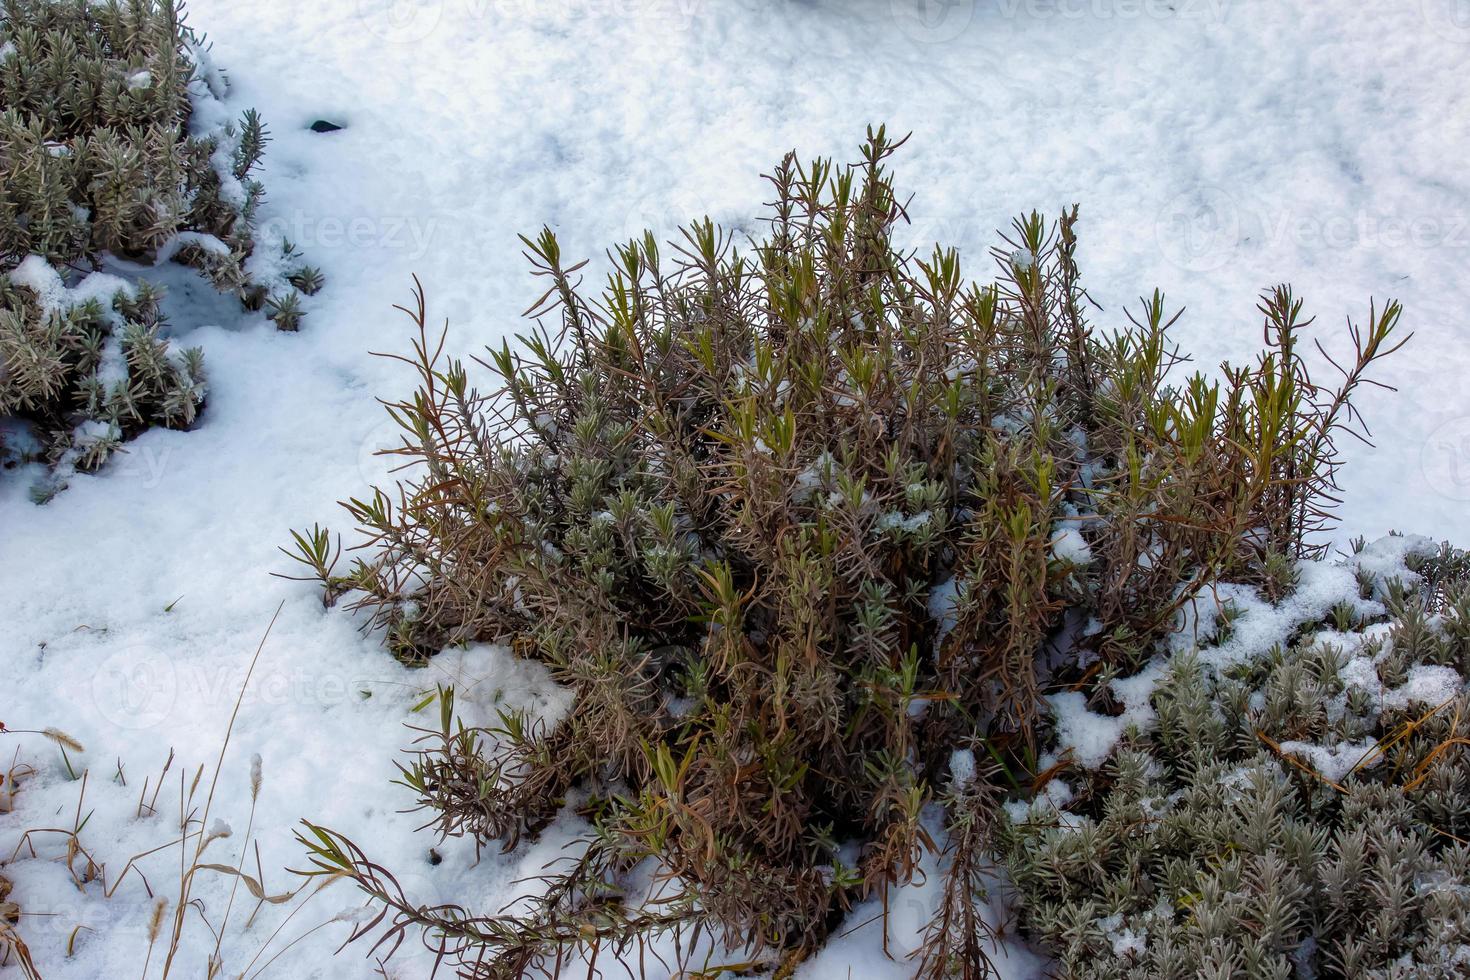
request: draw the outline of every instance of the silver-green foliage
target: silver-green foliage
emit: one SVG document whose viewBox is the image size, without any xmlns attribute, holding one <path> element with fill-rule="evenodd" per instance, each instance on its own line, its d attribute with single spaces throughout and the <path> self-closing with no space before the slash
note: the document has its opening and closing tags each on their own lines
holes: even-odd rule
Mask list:
<svg viewBox="0 0 1470 980">
<path fill-rule="evenodd" d="M 1047 819 L 1042 803 L 1003 831 L 1003 850 L 1019 895 L 1023 930 L 1058 958 L 1061 976 L 1084 978 L 1437 978 L 1470 974 L 1470 761 L 1455 739 L 1465 737 L 1470 700 L 1463 692 L 1446 703 L 1429 704 L 1378 694 L 1402 686 L 1415 667 L 1443 666 L 1470 677 L 1470 597 L 1463 553 L 1410 561 L 1423 576 L 1414 589 L 1393 586 L 1386 597 L 1386 633 L 1352 621 L 1350 642 L 1299 642 L 1217 672 L 1192 652 L 1174 656 L 1152 698 L 1157 721 L 1147 732 L 1131 731 L 1103 768 L 1071 778 L 1074 794 Z M 1322 773 L 1294 742 L 1337 749 L 1348 771 Z M 1344 676 L 1351 662 L 1360 668 L 1369 659 L 1377 679 Z M 1355 619 L 1344 605 L 1337 618 Z"/>
<path fill-rule="evenodd" d="M 248 285 L 242 266 L 252 251 L 251 220 L 263 190 L 251 177 L 267 138 L 258 115 L 248 111 L 240 122 L 207 135 L 190 135 L 191 83 L 207 90 L 220 79 L 200 66 L 201 43 L 182 23 L 174 0 L 111 0 L 102 4 L 83 0 L 4 0 L 0 7 L 0 194 L 0 259 L 7 268 L 33 253 L 59 265 L 87 261 L 103 251 L 138 260 L 151 260 L 177 233 L 189 231 L 216 237 L 229 250 L 211 249 L 206 269 L 221 286 L 243 291 Z"/>
<path fill-rule="evenodd" d="M 95 298 L 70 306 L 43 307 L 31 288 L 15 286 L 0 276 L 0 416 L 32 418 L 57 463 L 80 470 L 96 469 L 124 439 L 152 425 L 184 429 L 193 423 L 204 396 L 202 353 L 197 347 L 179 351 L 160 334 L 165 322 L 158 306 L 159 293 L 144 283 L 131 290 L 119 290 L 107 306 Z M 58 405 L 73 404 L 74 412 L 57 412 Z"/>
<path fill-rule="evenodd" d="M 171 259 L 196 267 L 218 287 L 256 310 L 269 303 L 296 310 L 296 287 L 321 279 L 313 270 L 298 266 L 289 244 L 257 242 L 252 223 L 263 189 L 252 176 L 268 136 L 253 109 L 231 124 L 195 118 L 201 102 L 216 111 L 224 77 L 209 65 L 206 46 L 183 22 L 179 0 L 0 0 L 0 274 L 37 255 L 70 284 L 108 254 L 146 265 Z M 156 295 L 146 289 L 136 300 L 118 294 L 109 310 L 94 302 L 72 308 L 17 285 L 23 276 L 0 277 L 0 415 L 20 415 L 39 429 L 49 458 L 96 466 L 119 439 L 149 424 L 189 425 L 203 397 L 198 351 L 171 354 L 160 335 Z M 274 252 L 262 265 L 270 279 L 252 276 L 246 263 L 264 248 Z M 279 326 L 295 330 L 300 312 L 287 319 L 273 316 Z M 119 356 L 103 356 L 114 332 Z"/>
</svg>

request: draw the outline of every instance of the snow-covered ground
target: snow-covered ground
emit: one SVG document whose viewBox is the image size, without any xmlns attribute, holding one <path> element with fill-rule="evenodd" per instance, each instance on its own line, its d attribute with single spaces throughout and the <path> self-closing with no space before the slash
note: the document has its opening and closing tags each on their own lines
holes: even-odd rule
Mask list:
<svg viewBox="0 0 1470 980">
<path fill-rule="evenodd" d="M 129 856 L 169 841 L 183 773 L 209 777 L 249 660 L 278 603 L 285 603 L 244 700 L 210 813 L 235 828 L 208 856 L 233 865 L 249 811 L 250 756 L 262 756 L 263 785 L 253 827 L 271 892 L 304 862 L 290 829 L 303 816 L 348 832 L 422 895 L 491 910 L 557 850 L 556 833 L 524 852 L 481 859 L 457 845 L 434 867 L 391 765 L 421 693 L 453 678 L 465 696 L 555 702 L 536 672 L 493 650 L 467 651 L 415 673 L 399 667 L 342 612 L 324 612 L 311 588 L 277 579 L 287 527 L 339 521 L 333 502 L 385 474 L 372 452 L 392 436 L 374 396 L 401 390 L 404 371 L 368 352 L 404 349 L 408 322 L 394 311 L 417 272 L 461 352 L 509 334 L 538 292 L 525 274 L 516 235 L 549 223 L 568 252 L 596 259 L 611 241 L 649 225 L 663 233 L 702 213 L 745 228 L 767 194 L 759 176 L 789 148 L 850 159 L 868 122 L 914 134 L 895 167 L 913 193 L 914 239 L 952 242 L 982 275 L 993 231 L 1019 211 L 1083 204 L 1083 269 L 1104 327 L 1122 322 L 1122 307 L 1156 285 L 1188 310 L 1176 338 L 1204 364 L 1249 357 L 1261 337 L 1253 306 L 1258 289 L 1286 279 L 1298 286 L 1330 347 L 1347 315 L 1366 316 L 1369 296 L 1401 298 L 1417 339 L 1384 370 L 1400 393 L 1369 392 L 1363 403 L 1380 445 L 1352 451 L 1343 535 L 1407 529 L 1470 543 L 1470 388 L 1463 383 L 1470 335 L 1470 96 L 1461 80 L 1470 57 L 1470 10 L 1462 0 L 1402 0 L 1353 6 L 1309 0 L 853 0 L 192 0 L 191 23 L 211 36 L 236 109 L 259 107 L 276 135 L 266 155 L 264 223 L 290 237 L 329 277 L 298 335 L 277 334 L 264 319 L 176 289 L 178 319 L 209 318 L 183 339 L 205 347 L 212 394 L 197 432 L 150 431 L 96 477 L 82 477 L 44 508 L 26 500 L 31 473 L 0 474 L 0 717 L 10 729 L 62 728 L 87 745 L 84 842 L 116 881 Z M 110 900 L 71 885 L 56 837 L 41 837 L 38 860 L 10 864 L 27 937 L 47 980 L 140 974 L 152 902 L 131 873 Z M 28 827 L 71 826 L 80 790 L 52 745 L 17 734 L 0 745 L 40 770 L 0 820 L 3 857 Z M 273 962 L 267 976 L 360 978 L 376 975 L 361 946 L 330 956 L 349 926 L 335 921 Z M 802 978 L 906 976 L 908 965 L 884 961 L 871 924 L 802 967 Z M 242 972 L 284 916 L 270 907 L 245 930 L 243 889 L 222 944 L 227 977 Z M 354 903 L 345 886 L 318 897 L 288 924 L 250 974 L 288 941 Z M 179 975 L 200 973 L 214 940 L 191 912 Z M 171 748 L 177 754 L 153 819 L 134 818 L 145 777 L 154 782 Z M 154 891 L 177 893 L 177 849 L 143 861 Z M 194 888 L 217 923 L 231 880 L 211 874 Z M 388 966 L 390 976 L 427 976 L 424 956 L 408 948 Z M 901 950 L 924 905 L 891 921 Z M 1007 971 L 1035 976 L 1038 962 L 1015 949 Z M 307 129 L 318 118 L 346 126 L 326 135 Z"/>
</svg>

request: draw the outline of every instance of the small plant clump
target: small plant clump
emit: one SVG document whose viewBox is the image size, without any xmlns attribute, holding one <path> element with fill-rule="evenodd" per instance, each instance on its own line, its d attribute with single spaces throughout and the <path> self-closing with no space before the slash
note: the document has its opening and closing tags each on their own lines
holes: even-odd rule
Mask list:
<svg viewBox="0 0 1470 980">
<path fill-rule="evenodd" d="M 953 248 L 915 256 L 894 244 L 905 210 L 888 170 L 895 143 L 879 128 L 852 167 L 786 157 L 772 173 L 767 235 L 743 248 L 707 219 L 693 223 L 667 253 L 650 234 L 615 246 L 601 298 L 591 299 L 551 231 L 523 241 L 544 293 L 529 309 L 538 327 L 480 361 L 497 381 L 486 394 L 429 330 L 422 291 L 415 302 L 417 392 L 388 408 L 403 430 L 404 483 L 344 505 L 367 536 L 367 555 L 339 574 L 327 530 L 297 534 L 294 555 L 333 597 L 370 611 L 397 657 L 419 663 L 449 644 L 499 640 L 546 666 L 575 696 L 571 713 L 553 726 L 510 712 L 485 729 L 459 722 L 446 695 L 440 727 L 426 731 L 402 777 L 440 833 L 514 846 L 573 805 L 594 831 L 517 914 L 420 907 L 355 843 L 315 825 L 303 834 L 321 874 L 347 873 L 384 904 L 391 938 L 415 928 L 470 977 L 506 977 L 637 949 L 662 936 L 690 955 L 704 937 L 770 967 L 799 959 L 830 937 L 856 902 L 913 880 L 925 855 L 937 851 L 944 897 L 913 966 L 924 977 L 990 975 L 982 903 L 1000 784 L 1030 778 L 1045 691 L 1094 671 L 1136 671 L 1203 586 L 1224 576 L 1269 587 L 1295 559 L 1317 553 L 1307 535 L 1329 519 L 1341 434 L 1357 430 L 1349 399 L 1372 363 L 1396 347 L 1397 304 L 1375 309 L 1334 389 L 1314 384 L 1299 350 L 1301 303 L 1282 285 L 1261 303 L 1267 349 L 1254 365 L 1166 381 L 1178 361 L 1164 299 L 1156 292 L 1117 334 L 1091 330 L 1076 261 L 1078 211 L 1021 217 L 994 251 L 995 282 L 967 283 Z M 978 758 L 970 779 L 953 776 L 953 758 Z"/>
<path fill-rule="evenodd" d="M 150 424 L 188 427 L 204 399 L 199 352 L 174 350 L 165 336 L 155 291 L 114 281 L 78 292 L 73 287 L 107 257 L 150 266 L 171 259 L 198 268 L 213 284 L 255 310 L 271 303 L 272 317 L 282 329 L 296 329 L 301 316 L 296 290 L 316 291 L 321 273 L 302 265 L 289 243 L 256 241 L 253 224 L 263 187 L 252 177 L 269 135 L 253 109 L 236 122 L 223 118 L 224 76 L 209 63 L 206 43 L 183 23 L 180 0 L 3 0 L 0 4 L 0 395 L 0 416 L 15 415 L 38 430 L 40 455 L 64 468 L 93 469 L 124 439 Z"/>
<path fill-rule="evenodd" d="M 125 858 L 106 859 L 88 792 L 92 770 L 72 760 L 86 750 L 68 733 L 52 727 L 36 730 L 9 728 L 0 721 L 0 735 L 40 736 L 57 748 L 66 777 L 78 785 L 76 803 L 65 811 L 70 819 L 24 829 L 11 849 L 0 851 L 0 968 L 17 962 L 26 980 L 40 980 L 26 936 L 42 950 L 48 932 L 51 946 L 72 958 L 79 936 L 91 932 L 84 904 L 49 912 L 26 912 L 20 904 L 30 897 L 3 875 L 13 863 L 51 860 L 65 871 L 80 896 L 102 901 L 148 899 L 146 923 L 137 920 L 132 938 L 140 940 L 143 978 L 150 977 L 150 964 L 160 963 L 162 977 L 194 974 L 183 963 L 197 964 L 206 978 L 258 976 L 300 941 L 300 935 L 286 942 L 281 929 L 334 881 L 322 878 L 279 893 L 269 887 L 257 838 L 256 816 L 265 774 L 262 755 L 252 754 L 246 771 L 234 773 L 248 786 L 248 805 L 243 814 L 243 840 L 228 820 L 221 818 L 217 792 L 231 773 L 226 763 L 240 709 L 276 621 L 273 616 L 250 660 L 227 722 L 209 780 L 203 764 L 177 771 L 175 750 L 169 748 L 160 769 L 133 787 L 121 757 L 103 793 L 111 797 L 114 819 L 130 810 L 130 830 L 118 839 L 125 844 L 134 832 L 158 841 Z M 18 789 L 42 772 L 17 752 L 8 769 L 0 769 L 0 814 L 14 814 Z M 195 892 L 205 878 L 228 877 L 228 898 L 203 918 L 204 903 Z M 270 906 L 283 912 L 275 931 L 262 931 L 257 923 Z M 244 955 L 226 948 L 226 940 L 255 935 Z M 237 856 L 228 864 L 217 852 L 234 844 Z M 319 923 L 308 933 L 342 917 L 338 914 Z M 175 786 L 178 796 L 170 802 L 164 790 Z M 201 942 L 211 952 L 195 960 Z M 117 922 L 129 920 L 116 909 Z"/>
<path fill-rule="evenodd" d="M 1445 978 L 1470 972 L 1470 759 L 1462 749 L 1470 743 L 1470 587 L 1465 552 L 1411 552 L 1403 576 L 1384 582 L 1360 571 L 1364 592 L 1298 638 L 1233 663 L 1211 663 L 1209 651 L 1183 650 L 1168 661 L 1151 696 L 1154 724 L 1132 728 L 1101 767 L 1057 767 L 1057 780 L 1030 805 L 1016 804 L 1002 834 L 1010 876 L 1018 891 L 1022 929 L 1056 957 L 1062 975 L 1080 978 Z"/>
<path fill-rule="evenodd" d="M 57 468 L 86 471 L 98 468 L 122 442 L 151 425 L 184 429 L 193 424 L 204 399 L 205 382 L 201 349 L 178 350 L 160 334 L 166 322 L 159 308 L 159 291 L 142 282 L 130 288 L 121 283 L 108 304 L 94 296 L 74 305 L 43 307 L 35 288 L 0 281 L 0 414 L 27 418 L 48 436 Z M 39 273 L 44 278 L 52 270 L 43 265 Z M 34 317 L 23 311 L 37 309 L 44 311 Z"/>
</svg>

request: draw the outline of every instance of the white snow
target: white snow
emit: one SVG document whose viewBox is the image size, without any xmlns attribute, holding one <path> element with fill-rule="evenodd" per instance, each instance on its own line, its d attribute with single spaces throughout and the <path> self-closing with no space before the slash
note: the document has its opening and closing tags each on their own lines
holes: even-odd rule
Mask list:
<svg viewBox="0 0 1470 980">
<path fill-rule="evenodd" d="M 1143 954 L 1147 948 L 1147 930 L 1143 929 L 1137 932 L 1130 928 L 1122 927 L 1123 916 L 1116 913 L 1099 919 L 1097 923 L 1111 942 L 1114 955 L 1123 958 L 1132 959 Z"/>
<path fill-rule="evenodd" d="M 1280 743 L 1281 750 L 1285 753 L 1302 757 L 1315 771 L 1332 782 L 1339 783 L 1352 771 L 1374 768 L 1382 759 L 1377 740 L 1370 738 L 1365 738 L 1356 742 L 1345 742 L 1328 746 L 1292 740 Z"/>
<path fill-rule="evenodd" d="M 966 786 L 974 780 L 976 772 L 976 761 L 973 751 L 963 748 L 952 753 L 950 760 L 950 771 L 953 782 L 956 786 Z"/>
<path fill-rule="evenodd" d="M 79 445 L 85 445 L 89 443 L 96 442 L 115 437 L 119 435 L 115 427 L 106 422 L 94 419 L 85 421 L 78 425 L 75 429 Z"/>
<path fill-rule="evenodd" d="M 1368 695 L 1374 710 L 1393 709 L 1398 710 L 1438 708 L 1464 692 L 1467 682 L 1456 670 L 1442 665 L 1418 664 L 1410 667 L 1402 684 L 1391 689 L 1382 683 L 1377 667 L 1391 652 L 1391 624 L 1376 624 L 1355 638 L 1324 631 L 1313 638 L 1314 643 L 1331 645 L 1351 654 L 1339 674 L 1345 686 L 1364 690 Z"/>
<path fill-rule="evenodd" d="M 1358 595 L 1357 570 L 1369 571 L 1378 589 L 1388 580 L 1410 581 L 1415 575 L 1402 564 L 1408 555 L 1436 550 L 1428 537 L 1384 536 L 1349 559 L 1297 563 L 1297 587 L 1280 602 L 1270 603 L 1249 585 L 1221 584 L 1206 588 L 1184 605 L 1166 648 L 1171 655 L 1194 649 L 1202 666 L 1215 670 L 1264 655 L 1274 646 L 1288 642 L 1301 625 L 1324 619 L 1340 602 L 1353 607 L 1360 615 L 1381 615 L 1385 608 L 1376 600 L 1364 600 Z M 1123 709 L 1115 715 L 1091 711 L 1082 692 L 1066 691 L 1047 696 L 1055 718 L 1059 751 L 1068 751 L 1074 761 L 1090 770 L 1102 766 L 1129 728 L 1147 729 L 1156 718 L 1149 699 L 1167 669 L 1164 657 L 1157 657 L 1134 676 L 1113 680 L 1110 687 Z M 1464 689 L 1464 680 L 1450 668 L 1426 665 L 1411 668 L 1404 686 L 1384 693 L 1369 657 L 1351 657 L 1343 672 L 1344 683 L 1366 687 L 1382 705 L 1441 704 Z M 1362 643 L 1385 636 L 1386 627 L 1374 627 L 1355 637 L 1319 631 L 1312 642 Z M 1325 772 L 1342 764 L 1334 749 L 1297 743 Z M 1228 635 L 1221 639 L 1222 613 L 1229 609 Z"/>
<path fill-rule="evenodd" d="M 1416 707 L 1435 708 L 1463 693 L 1466 683 L 1458 672 L 1446 666 L 1422 664 L 1411 667 L 1403 684 L 1395 688 L 1386 688 L 1379 679 L 1375 663 L 1386 655 L 1386 649 L 1373 658 L 1356 657 L 1349 661 L 1342 673 L 1344 683 L 1351 687 L 1361 688 L 1370 693 L 1374 707 L 1403 710 Z"/>
<path fill-rule="evenodd" d="M 159 264 L 172 260 L 183 246 L 192 245 L 212 254 L 220 256 L 229 256 L 231 249 L 226 243 L 214 235 L 197 232 L 181 232 L 174 235 L 158 249 L 156 260 Z"/>
<path fill-rule="evenodd" d="M 25 286 L 34 291 L 43 310 L 48 312 L 80 305 L 92 299 L 98 300 L 106 311 L 116 295 L 121 292 L 132 296 L 135 287 L 120 277 L 100 272 L 91 273 L 74 286 L 68 287 L 62 278 L 61 273 L 41 256 L 31 254 L 5 273 L 14 284 Z"/>
<path fill-rule="evenodd" d="M 1075 526 L 1066 526 L 1054 531 L 1051 540 L 1052 555 L 1058 560 L 1081 566 L 1089 564 L 1092 559 L 1091 548 L 1081 532 Z"/>
<path fill-rule="evenodd" d="M 1015 823 L 1057 823 L 1063 827 L 1072 826 L 1086 818 L 1068 812 L 1063 809 L 1074 797 L 1074 792 L 1064 780 L 1055 777 L 1046 783 L 1039 794 L 1029 801 L 1012 800 L 1003 804 L 1009 818 Z"/>
<path fill-rule="evenodd" d="M 1154 688 L 1163 674 L 1162 664 L 1155 662 L 1136 675 L 1112 681 L 1111 689 L 1123 708 L 1117 716 L 1090 711 L 1082 692 L 1069 691 L 1047 696 L 1054 714 L 1059 745 L 1070 748 L 1073 761 L 1087 768 L 1096 768 L 1102 765 L 1129 727 L 1145 730 L 1153 723 L 1155 717 L 1150 698 Z"/>
<path fill-rule="evenodd" d="M 114 385 L 125 382 L 127 378 L 127 364 L 120 337 L 114 332 L 108 336 L 103 345 L 100 361 L 94 376 L 109 389 Z"/>
<path fill-rule="evenodd" d="M 938 624 L 935 641 L 939 645 L 958 622 L 958 608 L 962 597 L 959 582 L 956 576 L 951 575 L 931 589 L 927 605 L 927 610 L 931 618 Z"/>
<path fill-rule="evenodd" d="M 334 502 L 386 477 L 389 463 L 372 453 L 395 435 L 373 397 L 403 392 L 409 375 L 368 352 L 406 350 L 409 324 L 390 307 L 406 299 L 413 272 L 426 284 L 433 322 L 451 321 L 450 347 L 467 355 L 523 326 L 517 315 L 536 297 L 515 236 L 549 223 L 595 283 L 605 246 L 650 225 L 662 238 L 704 212 L 751 233 L 765 173 L 788 148 L 850 160 L 868 122 L 914 137 L 893 163 L 901 188 L 913 191 L 911 240 L 955 244 L 972 275 L 989 275 L 993 233 L 1018 212 L 1082 203 L 1080 262 L 1103 328 L 1155 284 L 1188 310 L 1173 335 L 1201 366 L 1250 358 L 1259 342 L 1255 292 L 1284 277 L 1296 283 L 1329 349 L 1339 349 L 1344 316 L 1365 317 L 1368 297 L 1400 297 L 1416 338 L 1380 375 L 1400 392 L 1366 391 L 1362 403 L 1379 448 L 1349 447 L 1342 540 L 1402 528 L 1470 542 L 1470 388 L 1451 383 L 1468 369 L 1470 226 L 1470 92 L 1456 84 L 1470 41 L 1451 0 L 1338 7 L 1306 0 L 1160 5 L 929 4 L 904 0 L 637 0 L 633 3 L 327 0 L 312 4 L 193 0 L 190 23 L 210 36 L 192 129 L 207 132 L 255 105 L 274 132 L 264 165 L 263 238 L 290 238 L 329 277 L 298 334 L 276 334 L 260 314 L 220 313 L 213 297 L 173 296 L 181 344 L 205 347 L 212 395 L 195 432 L 149 431 L 109 465 L 38 509 L 26 497 L 36 469 L 0 472 L 0 714 L 11 728 L 62 727 L 86 744 L 88 841 L 114 881 L 131 855 L 168 841 L 180 773 L 212 765 L 247 664 L 277 603 L 286 602 L 240 712 L 212 808 L 236 833 L 211 845 L 212 860 L 238 860 L 250 806 L 251 757 L 260 756 L 261 788 L 252 830 L 271 891 L 292 887 L 282 869 L 303 864 L 290 830 L 304 816 L 347 832 L 398 873 L 413 896 L 495 910 L 580 830 L 571 817 L 509 856 L 449 843 L 432 865 L 407 792 L 390 784 L 407 723 L 432 724 L 437 706 L 411 711 L 438 682 L 458 681 L 466 708 L 488 712 L 496 698 L 555 714 L 557 693 L 499 649 L 452 652 L 420 672 L 400 667 L 342 611 L 324 612 L 310 586 L 274 579 L 288 527 L 342 521 Z M 137 975 L 152 901 L 131 872 L 110 899 L 71 883 L 53 838 L 5 869 L 27 914 L 21 924 L 48 980 Z M 909 950 L 939 878 L 901 894 L 888 926 L 899 962 L 883 957 L 880 924 L 838 938 L 797 972 L 802 980 L 909 976 Z M 336 918 L 273 964 L 275 975 L 358 979 L 377 975 L 360 946 L 332 956 L 355 917 L 356 896 L 337 888 L 312 901 L 270 948 Z M 68 820 L 81 790 L 51 742 L 15 734 L 0 743 L 38 770 L 0 822 L 6 854 L 24 829 Z M 1347 583 L 1323 568 L 1298 606 L 1279 615 L 1242 592 L 1228 657 L 1311 617 Z M 285 915 L 269 906 L 247 930 L 239 901 L 221 947 L 227 976 L 242 969 Z M 1124 722 L 1073 715 L 1094 756 L 1129 723 L 1147 724 L 1146 703 L 1125 697 Z M 156 780 L 170 746 L 178 753 L 152 818 L 135 815 L 143 779 Z M 191 915 L 181 955 L 199 973 L 214 941 Z M 409 942 L 387 968 L 402 977 L 427 975 L 427 957 Z M 223 909 L 231 879 L 217 874 L 195 884 L 211 914 Z M 147 859 L 153 885 L 176 886 L 177 851 Z M 1041 976 L 1042 965 L 1017 945 L 1002 964 L 1010 977 Z M 327 138 L 306 129 L 322 116 L 347 122 Z"/>
<path fill-rule="evenodd" d="M 1448 667 L 1422 664 L 1410 668 L 1404 684 L 1383 694 L 1383 703 L 1386 707 L 1402 709 L 1416 706 L 1437 707 L 1453 699 L 1464 691 L 1465 682 L 1458 672 Z"/>
<path fill-rule="evenodd" d="M 891 511 L 883 514 L 875 521 L 874 528 L 880 531 L 902 530 L 908 533 L 914 533 L 932 520 L 932 512 L 925 510 L 913 515 L 905 515 L 899 511 Z"/>
<path fill-rule="evenodd" d="M 1171 641 L 1172 650 L 1183 650 L 1216 636 L 1222 610 L 1230 606 L 1229 635 L 1224 641 L 1210 644 L 1200 655 L 1205 662 L 1217 668 L 1254 655 L 1287 638 L 1297 626 L 1325 618 L 1340 601 L 1349 604 L 1360 616 L 1382 615 L 1384 608 L 1379 600 L 1363 600 L 1358 594 L 1356 568 L 1370 573 L 1380 594 L 1385 577 L 1410 582 L 1415 576 L 1402 565 L 1406 555 L 1436 550 L 1429 538 L 1415 535 L 1385 536 L 1370 543 L 1351 563 L 1330 562 L 1299 562 L 1297 587 L 1281 603 L 1271 604 L 1250 587 L 1228 583 L 1203 591 L 1184 606 Z"/>
<path fill-rule="evenodd" d="M 920 861 L 919 873 L 910 884 L 889 890 L 887 916 L 877 895 L 856 905 L 849 917 L 850 926 L 798 968 L 794 976 L 803 980 L 911 980 L 916 962 L 909 958 L 918 948 L 920 935 L 939 907 L 943 879 L 934 856 L 927 854 Z M 1008 942 L 990 950 L 999 980 L 1031 980 L 1045 976 L 1046 962 L 1020 943 Z M 991 925 L 1004 923 L 1004 880 L 999 877 L 987 884 Z M 932 834 L 943 835 L 936 814 L 927 814 L 926 825 Z"/>
</svg>

